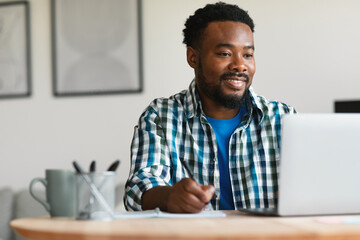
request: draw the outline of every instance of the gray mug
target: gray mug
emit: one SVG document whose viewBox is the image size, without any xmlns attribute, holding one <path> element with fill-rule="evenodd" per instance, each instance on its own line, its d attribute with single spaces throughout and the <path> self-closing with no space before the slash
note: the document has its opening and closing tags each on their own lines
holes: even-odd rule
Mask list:
<svg viewBox="0 0 360 240">
<path fill-rule="evenodd" d="M 52 217 L 76 217 L 76 182 L 75 173 L 70 170 L 52 169 L 48 169 L 45 173 L 45 178 L 34 178 L 31 182 L 29 188 L 30 193 L 33 198 L 42 204 Z M 34 190 L 34 185 L 39 182 L 42 183 L 46 190 L 46 200 L 39 197 Z"/>
</svg>

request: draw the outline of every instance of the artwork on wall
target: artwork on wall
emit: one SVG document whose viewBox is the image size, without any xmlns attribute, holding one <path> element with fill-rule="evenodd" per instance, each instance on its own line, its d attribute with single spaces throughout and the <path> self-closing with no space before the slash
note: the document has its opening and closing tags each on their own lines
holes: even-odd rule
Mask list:
<svg viewBox="0 0 360 240">
<path fill-rule="evenodd" d="M 141 26 L 141 0 L 52 0 L 52 31 L 53 53 L 53 91 L 55 96 L 89 95 L 98 94 L 133 93 L 142 91 Z"/>
<path fill-rule="evenodd" d="M 29 3 L 25 1 L 18 1 L 16 2 L 1 2 L 0 5 L 0 98 L 21 97 L 26 97 L 31 95 L 31 89 L 30 44 Z"/>
</svg>

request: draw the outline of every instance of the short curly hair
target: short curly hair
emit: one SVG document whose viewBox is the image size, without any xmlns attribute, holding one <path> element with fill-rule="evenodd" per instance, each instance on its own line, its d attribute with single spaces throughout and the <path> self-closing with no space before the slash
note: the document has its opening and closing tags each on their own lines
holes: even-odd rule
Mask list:
<svg viewBox="0 0 360 240">
<path fill-rule="evenodd" d="M 233 5 L 222 2 L 218 2 L 214 4 L 208 4 L 203 8 L 196 10 L 194 14 L 187 19 L 185 23 L 185 27 L 183 30 L 184 40 L 183 38 L 183 43 L 187 46 L 195 47 L 198 43 L 204 30 L 210 22 L 219 21 L 231 21 L 240 22 L 245 24 L 249 26 L 252 32 L 254 32 L 254 25 L 253 21 L 246 11 L 240 8 L 236 5 Z"/>
</svg>

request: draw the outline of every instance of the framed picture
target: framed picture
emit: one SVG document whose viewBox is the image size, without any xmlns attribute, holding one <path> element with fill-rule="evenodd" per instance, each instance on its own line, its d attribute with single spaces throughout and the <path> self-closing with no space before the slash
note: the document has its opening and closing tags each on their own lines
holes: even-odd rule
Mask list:
<svg viewBox="0 0 360 240">
<path fill-rule="evenodd" d="M 30 47 L 30 34 L 29 3 L 26 1 L 18 1 L 16 2 L 0 2 L 0 98 L 23 97 L 31 96 L 31 86 Z"/>
<path fill-rule="evenodd" d="M 134 93 L 142 91 L 142 66 L 141 21 L 141 0 L 51 0 L 52 18 L 53 67 L 53 91 L 55 96 L 93 95 L 98 94 Z"/>
</svg>

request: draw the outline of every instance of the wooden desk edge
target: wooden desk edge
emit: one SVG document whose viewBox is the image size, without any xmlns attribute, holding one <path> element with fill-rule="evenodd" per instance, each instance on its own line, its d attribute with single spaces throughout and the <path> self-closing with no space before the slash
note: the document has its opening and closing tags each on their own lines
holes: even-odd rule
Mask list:
<svg viewBox="0 0 360 240">
<path fill-rule="evenodd" d="M 195 223 L 199 223 L 204 228 L 204 221 L 211 226 L 215 224 L 219 226 L 224 225 L 238 226 L 243 229 L 247 222 L 250 228 L 243 236 L 235 232 L 232 234 L 228 232 L 217 231 L 213 236 L 208 233 L 201 235 L 196 233 L 192 235 L 183 232 L 175 231 L 162 232 L 160 231 L 151 231 L 151 237 L 148 229 L 142 233 L 137 231 L 136 235 L 128 231 L 120 234 L 119 231 L 103 231 L 104 222 L 97 224 L 94 222 L 81 223 L 82 229 L 74 231 L 64 232 L 63 229 L 59 229 L 59 225 L 65 225 L 69 224 L 69 220 L 77 224 L 81 222 L 71 219 L 53 219 L 56 221 L 48 221 L 50 217 L 14 219 L 10 222 L 10 226 L 19 234 L 24 237 L 33 239 L 44 240 L 52 239 L 57 240 L 76 240 L 83 239 L 90 240 L 131 239 L 167 239 L 171 238 L 182 239 L 218 239 L 222 237 L 229 239 L 303 239 L 360 239 L 360 225 L 351 226 L 341 225 L 328 225 L 324 224 L 320 225 L 324 229 L 318 229 L 311 227 L 319 223 L 314 222 L 314 217 L 300 218 L 259 217 L 231 212 L 227 212 L 227 218 L 207 219 L 199 222 L 199 219 L 191 220 Z M 113 221 L 111 225 L 116 226 L 117 222 L 131 224 L 139 221 L 147 223 L 148 219 L 127 219 Z M 178 224 L 182 220 L 176 219 L 173 222 L 168 219 L 159 219 L 156 224 L 161 224 L 171 222 Z M 57 229 L 52 228 L 50 232 L 48 228 L 40 225 L 53 224 L 56 222 Z M 35 228 L 28 224 L 29 220 L 34 220 L 38 221 Z M 306 219 L 305 224 L 296 223 L 296 220 Z M 95 224 L 99 227 L 99 232 L 92 231 Z M 269 230 L 269 226 L 275 226 L 274 231 Z M 333 228 L 341 229 L 338 232 L 330 230 Z M 267 234 L 262 233 L 258 234 L 257 229 Z M 287 232 L 279 231 L 284 228 Z M 268 228 L 264 228 L 264 221 Z M 253 233 L 250 229 L 256 229 Z M 174 228 L 172 230 L 177 230 L 180 228 Z"/>
</svg>

